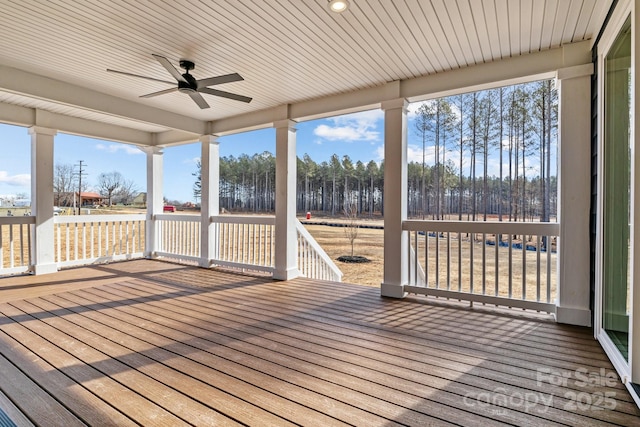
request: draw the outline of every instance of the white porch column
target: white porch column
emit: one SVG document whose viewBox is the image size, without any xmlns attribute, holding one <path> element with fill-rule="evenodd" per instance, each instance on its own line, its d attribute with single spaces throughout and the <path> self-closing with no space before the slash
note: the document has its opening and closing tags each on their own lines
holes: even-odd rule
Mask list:
<svg viewBox="0 0 640 427">
<path fill-rule="evenodd" d="M 558 101 L 558 218 L 560 225 L 560 231 L 558 252 L 558 304 L 556 312 L 556 322 L 586 326 L 590 326 L 592 317 L 590 306 L 590 253 L 589 226 L 591 165 L 591 76 L 594 67 L 590 64 L 558 70 L 557 77 Z"/>
<path fill-rule="evenodd" d="M 297 261 L 296 228 L 295 224 L 296 216 L 295 196 L 296 190 L 296 135 L 295 122 L 290 120 L 284 120 L 273 123 L 276 130 L 276 179 L 275 212 L 276 216 L 275 229 L 275 267 L 274 278 L 280 280 L 288 280 L 298 276 Z"/>
<path fill-rule="evenodd" d="M 210 221 L 210 217 L 219 215 L 219 143 L 216 136 L 210 135 L 205 135 L 200 138 L 201 148 L 201 257 L 200 266 L 208 268 L 210 265 L 210 260 L 217 257 L 218 242 L 216 230 Z"/>
<path fill-rule="evenodd" d="M 54 163 L 54 138 L 58 131 L 52 129 L 35 126 L 28 129 L 31 136 L 31 208 L 35 217 L 35 231 L 33 237 L 33 246 L 32 251 L 34 270 L 35 275 L 56 272 L 58 267 L 55 262 L 54 239 L 54 213 L 53 209 L 54 199 L 53 195 Z"/>
<path fill-rule="evenodd" d="M 389 297 L 402 298 L 405 294 L 403 286 L 407 284 L 408 261 L 407 234 L 402 229 L 402 223 L 407 217 L 407 121 L 406 116 L 408 103 L 406 99 L 401 98 L 393 100 L 382 102 L 381 107 L 385 114 L 384 123 L 384 142 L 385 146 L 384 171 L 384 280 L 381 285 L 381 295 Z"/>
<path fill-rule="evenodd" d="M 144 256 L 147 258 L 153 258 L 156 251 L 159 251 L 159 238 L 157 222 L 155 216 L 163 212 L 163 149 L 158 147 L 146 147 L 142 149 L 147 155 L 147 204 L 146 227 L 145 249 Z"/>
</svg>

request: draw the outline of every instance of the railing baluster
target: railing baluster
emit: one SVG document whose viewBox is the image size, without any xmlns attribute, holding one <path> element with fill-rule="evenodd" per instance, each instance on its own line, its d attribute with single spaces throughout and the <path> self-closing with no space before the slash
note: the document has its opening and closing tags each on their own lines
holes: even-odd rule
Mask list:
<svg viewBox="0 0 640 427">
<path fill-rule="evenodd" d="M 66 256 L 65 261 L 69 261 L 70 259 L 70 235 L 69 237 L 70 231 L 70 224 L 66 224 L 65 228 L 66 230 Z"/>
<path fill-rule="evenodd" d="M 76 223 L 74 223 L 74 229 L 73 227 L 74 237 L 74 260 L 78 260 L 78 254 L 79 256 L 78 247 L 78 224 Z"/>
<path fill-rule="evenodd" d="M 482 295 L 486 294 L 486 263 L 487 265 L 486 258 L 486 233 L 482 233 Z"/>
<path fill-rule="evenodd" d="M 14 268 L 15 266 L 14 253 L 14 235 L 13 226 L 11 223 L 9 226 L 9 231 L 10 259 L 10 268 Z"/>
<path fill-rule="evenodd" d="M 499 249 L 501 241 L 501 234 L 496 233 L 494 239 L 494 263 L 495 267 L 494 269 L 495 273 L 494 280 L 495 280 L 494 287 L 494 296 L 498 296 L 499 294 Z"/>
<path fill-rule="evenodd" d="M 0 223 L 0 268 L 4 268 L 4 245 L 3 230 L 4 226 Z"/>
<path fill-rule="evenodd" d="M 459 230 L 458 235 L 458 292 L 462 291 L 461 290 L 462 282 L 462 234 Z"/>
<path fill-rule="evenodd" d="M 425 239 L 424 237 L 425 243 L 425 253 L 424 251 L 425 259 L 425 279 L 424 277 L 425 282 L 425 286 L 428 287 L 429 285 L 429 277 L 430 279 L 429 270 L 429 231 L 425 229 Z"/>
<path fill-rule="evenodd" d="M 473 233 L 470 233 L 470 293 L 473 294 L 474 292 L 474 249 L 475 233 L 471 232 Z"/>
<path fill-rule="evenodd" d="M 451 239 L 450 232 L 447 232 L 447 259 L 446 257 L 447 266 L 446 271 L 447 269 L 447 290 L 450 290 L 451 286 Z"/>
<path fill-rule="evenodd" d="M 24 265 L 24 235 L 23 224 L 19 224 L 20 238 L 20 266 Z"/>
<path fill-rule="evenodd" d="M 521 273 L 522 271 L 521 298 L 519 299 L 525 300 L 527 296 L 527 282 L 526 273 L 527 251 L 527 247 L 528 243 L 526 234 L 522 234 L 521 238 L 522 246 L 521 251 L 522 249 L 522 262 Z"/>
<path fill-rule="evenodd" d="M 513 240 L 511 234 L 509 234 L 508 241 L 508 267 L 509 265 L 508 272 L 509 270 L 508 279 L 508 297 L 512 299 L 513 273 L 513 260 L 512 255 L 513 247 L 512 249 L 513 243 L 512 245 Z"/>
<path fill-rule="evenodd" d="M 440 251 L 439 244 L 440 236 L 440 232 L 436 232 L 435 235 L 435 273 L 436 285 L 436 289 L 440 289 L 440 260 L 439 262 L 440 256 Z"/>
<path fill-rule="evenodd" d="M 541 238 L 538 234 L 536 242 L 536 301 L 540 302 L 541 294 L 541 251 Z"/>
<path fill-rule="evenodd" d="M 546 301 L 547 303 L 551 302 L 551 261 L 552 245 L 552 241 L 551 236 L 546 236 L 546 247 L 547 257 L 546 268 L 547 278 Z M 556 243 L 556 249 L 557 247 L 557 241 Z"/>
</svg>

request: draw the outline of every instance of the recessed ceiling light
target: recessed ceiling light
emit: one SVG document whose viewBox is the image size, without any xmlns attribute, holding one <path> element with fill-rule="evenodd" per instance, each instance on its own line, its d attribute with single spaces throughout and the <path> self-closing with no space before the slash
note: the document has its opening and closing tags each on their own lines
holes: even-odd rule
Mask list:
<svg viewBox="0 0 640 427">
<path fill-rule="evenodd" d="M 345 11 L 349 8 L 349 2 L 346 0 L 330 0 L 328 6 L 330 11 L 337 13 L 341 13 Z"/>
</svg>

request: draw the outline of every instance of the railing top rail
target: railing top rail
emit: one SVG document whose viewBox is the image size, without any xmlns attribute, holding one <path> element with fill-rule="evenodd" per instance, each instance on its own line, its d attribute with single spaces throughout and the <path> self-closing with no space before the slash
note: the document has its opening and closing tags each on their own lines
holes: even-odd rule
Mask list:
<svg viewBox="0 0 640 427">
<path fill-rule="evenodd" d="M 54 223 L 59 224 L 95 223 L 102 222 L 111 222 L 134 221 L 143 221 L 147 218 L 145 214 L 118 214 L 112 215 L 106 214 L 108 215 L 97 215 L 57 216 L 54 217 Z"/>
<path fill-rule="evenodd" d="M 180 214 L 157 214 L 153 216 L 157 220 L 165 221 L 188 222 L 200 222 L 201 219 L 200 215 Z"/>
<path fill-rule="evenodd" d="M 35 224 L 35 216 L 19 216 L 15 217 L 0 217 L 0 225 L 29 224 Z"/>
<path fill-rule="evenodd" d="M 450 232 L 471 233 L 506 234 L 521 234 L 547 236 L 559 234 L 559 223 L 545 222 L 521 222 L 489 221 L 485 222 L 473 221 L 450 221 L 428 220 L 405 220 L 403 223 L 403 230 L 414 231 Z"/>
<path fill-rule="evenodd" d="M 244 224 L 274 225 L 275 225 L 275 216 L 269 215 L 219 215 L 217 216 L 211 216 L 210 221 L 214 223 Z"/>
</svg>

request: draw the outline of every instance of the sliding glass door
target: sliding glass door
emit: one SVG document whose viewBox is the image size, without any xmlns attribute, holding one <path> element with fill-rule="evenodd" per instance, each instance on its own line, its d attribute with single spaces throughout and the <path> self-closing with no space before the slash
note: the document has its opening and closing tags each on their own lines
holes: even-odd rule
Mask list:
<svg viewBox="0 0 640 427">
<path fill-rule="evenodd" d="M 631 98 L 631 20 L 627 19 L 604 57 L 603 129 L 602 162 L 602 252 L 600 326 L 624 361 L 628 364 L 629 348 L 629 322 L 631 277 L 632 269 L 631 249 L 633 242 L 631 237 L 632 223 L 632 163 Z"/>
</svg>

